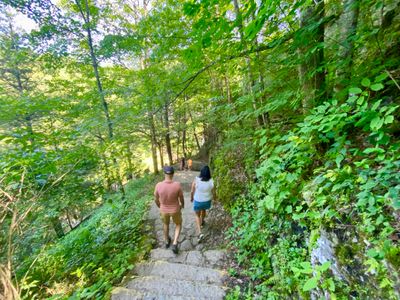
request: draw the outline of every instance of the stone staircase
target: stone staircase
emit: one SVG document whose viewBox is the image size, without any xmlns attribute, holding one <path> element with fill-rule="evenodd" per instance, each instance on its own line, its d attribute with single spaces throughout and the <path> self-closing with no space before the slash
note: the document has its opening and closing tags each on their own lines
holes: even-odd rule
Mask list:
<svg viewBox="0 0 400 300">
<path fill-rule="evenodd" d="M 223 269 L 226 259 L 226 254 L 224 250 L 216 249 L 207 249 L 207 237 L 211 233 L 205 225 L 204 231 L 206 239 L 199 244 L 195 232 L 195 220 L 190 201 L 190 184 L 198 172 L 176 172 L 174 180 L 181 182 L 184 189 L 185 203 L 185 208 L 182 212 L 183 216 L 183 227 L 179 241 L 179 254 L 175 254 L 169 249 L 164 249 L 164 245 L 161 222 L 158 208 L 153 204 L 149 213 L 149 219 L 154 223 L 154 233 L 157 240 L 158 248 L 153 249 L 148 260 L 137 265 L 134 270 L 132 278 L 122 287 L 115 288 L 112 292 L 112 300 L 169 299 L 224 299 L 226 288 L 223 283 L 226 273 Z M 174 225 L 170 224 L 170 236 L 174 231 Z"/>
</svg>

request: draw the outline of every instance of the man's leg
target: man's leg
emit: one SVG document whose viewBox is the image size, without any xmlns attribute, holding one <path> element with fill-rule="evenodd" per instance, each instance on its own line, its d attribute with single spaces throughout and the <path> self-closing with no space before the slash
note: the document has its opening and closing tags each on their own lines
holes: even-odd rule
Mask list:
<svg viewBox="0 0 400 300">
<path fill-rule="evenodd" d="M 168 214 L 161 214 L 162 221 L 163 223 L 163 227 L 164 239 L 167 244 L 169 240 L 169 229 L 170 215 Z"/>
<path fill-rule="evenodd" d="M 181 230 L 182 226 L 182 216 L 180 210 L 179 212 L 173 215 L 172 217 L 175 224 L 175 233 L 174 238 L 173 245 L 177 245 Z"/>
</svg>

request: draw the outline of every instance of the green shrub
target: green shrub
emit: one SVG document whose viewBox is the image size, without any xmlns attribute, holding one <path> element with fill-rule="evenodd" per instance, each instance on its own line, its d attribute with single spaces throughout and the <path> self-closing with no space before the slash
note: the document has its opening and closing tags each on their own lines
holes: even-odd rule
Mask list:
<svg viewBox="0 0 400 300">
<path fill-rule="evenodd" d="M 251 141 L 239 140 L 232 137 L 232 141 L 225 141 L 223 146 L 215 151 L 212 160 L 212 166 L 214 179 L 217 187 L 217 199 L 225 206 L 230 208 L 233 204 L 235 199 L 245 191 L 246 187 L 254 178 L 255 147 Z"/>
<path fill-rule="evenodd" d="M 26 298 L 32 298 L 34 294 L 42 298 L 52 296 L 52 299 L 101 299 L 106 298 L 113 285 L 117 284 L 128 270 L 132 269 L 136 259 L 143 254 L 142 224 L 151 198 L 154 180 L 151 176 L 128 183 L 126 187 L 126 200 L 121 200 L 119 196 L 114 196 L 94 213 L 92 217 L 58 241 L 43 248 L 18 270 L 18 278 L 22 278 L 26 274 L 26 278 L 22 283 Z"/>
<path fill-rule="evenodd" d="M 390 237 L 396 230 L 396 216 L 400 207 L 400 172 L 400 143 L 390 135 L 391 125 L 395 121 L 394 114 L 398 107 L 370 97 L 384 85 L 378 85 L 380 78 L 373 85 L 373 91 L 354 88 L 349 91 L 354 94 L 342 105 L 336 101 L 328 101 L 315 108 L 307 117 L 292 130 L 283 135 L 260 139 L 262 150 L 262 161 L 257 170 L 257 183 L 253 184 L 245 197 L 232 208 L 233 224 L 230 236 L 233 245 L 237 250 L 237 260 L 257 284 L 256 290 L 260 297 L 270 299 L 310 297 L 310 290 L 322 289 L 328 292 L 331 298 L 346 298 L 350 292 L 359 298 L 396 299 L 399 293 L 394 290 L 399 277 L 396 256 L 400 248 Z M 329 270 L 329 265 L 310 265 L 310 255 L 322 229 L 332 232 L 343 231 L 342 227 L 355 229 L 352 238 L 358 240 L 356 248 L 345 250 L 352 255 L 341 256 L 342 250 L 338 247 L 338 261 L 346 266 L 355 266 L 354 259 L 358 261 L 354 274 L 363 274 L 368 280 L 368 284 L 361 286 L 358 278 L 348 277 L 345 281 L 336 279 Z M 349 246 L 355 243 L 344 240 Z"/>
</svg>

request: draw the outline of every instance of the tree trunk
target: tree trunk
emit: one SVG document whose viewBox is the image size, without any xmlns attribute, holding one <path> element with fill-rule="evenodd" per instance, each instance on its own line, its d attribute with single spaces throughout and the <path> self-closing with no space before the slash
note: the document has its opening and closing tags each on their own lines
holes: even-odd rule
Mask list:
<svg viewBox="0 0 400 300">
<path fill-rule="evenodd" d="M 72 222 L 70 217 L 68 209 L 66 209 L 66 214 L 68 225 L 70 228 L 71 231 L 73 228 Z"/>
<path fill-rule="evenodd" d="M 182 137 L 182 149 L 183 155 L 186 159 L 187 154 L 186 143 L 186 122 L 187 124 L 186 115 L 186 111 L 183 112 L 183 116 Z M 185 102 L 187 102 L 186 95 L 185 97 Z"/>
<path fill-rule="evenodd" d="M 359 8 L 360 4 L 358 0 L 343 0 L 343 12 L 340 18 L 341 29 L 340 32 L 340 40 L 342 42 L 339 48 L 339 57 L 340 65 L 337 69 L 336 74 L 336 81 L 334 90 L 336 97 L 342 100 L 346 97 L 346 93 L 345 88 L 349 86 L 350 84 L 352 72 L 352 66 L 354 51 L 354 37 L 356 34 L 357 29 L 359 12 Z"/>
<path fill-rule="evenodd" d="M 183 155 L 186 159 L 187 154 L 186 147 L 186 129 L 183 129 L 182 134 L 182 149 Z"/>
<path fill-rule="evenodd" d="M 113 136 L 113 127 L 108 107 L 108 104 L 105 98 L 101 80 L 98 69 L 98 63 L 97 58 L 94 51 L 93 44 L 90 21 L 90 12 L 88 2 L 88 0 L 85 0 L 85 9 L 83 9 L 79 0 L 75 0 L 84 21 L 87 34 L 87 42 L 91 59 L 97 86 L 98 91 L 103 108 L 104 113 L 106 118 L 108 130 L 108 133 L 110 140 Z"/>
<path fill-rule="evenodd" d="M 103 153 L 102 157 L 104 165 L 104 170 L 106 174 L 105 175 L 107 187 L 107 189 L 110 189 L 112 184 L 112 178 L 109 176 L 111 175 L 107 159 Z"/>
<path fill-rule="evenodd" d="M 164 125 L 166 130 L 165 139 L 165 143 L 168 157 L 169 163 L 169 165 L 173 165 L 173 160 L 171 143 L 170 134 L 169 114 L 168 105 L 169 105 L 168 100 L 167 100 L 164 106 Z"/>
<path fill-rule="evenodd" d="M 227 75 L 225 75 L 224 78 L 226 88 L 227 100 L 228 103 L 232 103 L 232 98 L 230 86 L 230 83 Z"/>
<path fill-rule="evenodd" d="M 56 217 L 54 217 L 50 220 L 58 238 L 62 238 L 65 234 L 63 230 L 61 221 Z"/>
<path fill-rule="evenodd" d="M 246 76 L 244 77 L 244 81 L 247 81 L 246 88 L 245 87 L 246 92 L 250 94 L 252 99 L 252 104 L 254 111 L 257 111 L 258 109 L 253 89 L 254 85 L 253 73 L 252 69 L 251 62 L 249 55 L 245 55 L 246 67 Z M 243 17 L 239 5 L 238 0 L 233 0 L 234 7 L 236 16 L 236 20 L 240 37 L 240 40 L 244 51 L 247 51 L 248 46 L 243 33 Z M 257 122 L 260 127 L 264 125 L 262 116 L 259 114 L 257 114 Z"/>
<path fill-rule="evenodd" d="M 193 133 L 196 143 L 198 150 L 199 152 L 201 148 L 198 137 L 196 133 L 196 129 L 190 109 L 188 110 L 190 119 L 193 127 Z"/>
<path fill-rule="evenodd" d="M 162 143 L 160 143 L 162 142 L 158 143 L 159 154 L 160 158 L 160 169 L 162 169 L 164 165 L 163 147 Z"/>
<path fill-rule="evenodd" d="M 178 130 L 177 135 L 177 140 L 176 149 L 177 161 L 180 161 L 180 153 L 179 148 L 180 150 L 180 133 Z"/>
<path fill-rule="evenodd" d="M 260 54 L 257 50 L 256 55 L 256 64 L 258 67 L 258 78 L 260 86 L 261 93 L 260 100 L 261 106 L 264 106 L 265 104 L 265 100 L 266 100 L 263 94 L 265 91 L 264 77 L 263 76 L 261 63 Z M 262 114 L 261 113 L 262 123 L 265 125 L 270 126 L 270 120 L 269 113 L 268 111 Z M 256 39 L 255 42 L 257 48 L 258 46 L 257 40 Z"/>
<path fill-rule="evenodd" d="M 305 113 L 314 107 L 325 94 L 325 68 L 323 67 L 324 57 L 324 52 L 322 47 L 320 47 L 312 53 L 310 53 L 312 48 L 313 48 L 318 44 L 323 44 L 324 38 L 324 26 L 323 22 L 315 29 L 309 31 L 310 25 L 319 22 L 324 16 L 324 2 L 321 1 L 306 8 L 301 12 L 300 19 L 300 26 L 303 30 L 303 33 L 301 37 L 302 42 L 307 41 L 309 42 L 305 45 L 303 44 L 298 50 L 298 54 L 301 61 L 298 72 L 299 72 L 299 80 L 302 93 L 302 107 L 303 113 Z"/>
<path fill-rule="evenodd" d="M 130 144 L 128 141 L 126 144 L 126 156 L 128 168 L 128 174 L 127 179 L 132 179 L 133 175 L 133 166 L 131 156 Z"/>
<path fill-rule="evenodd" d="M 152 113 L 150 111 L 149 114 L 149 120 L 148 118 L 151 136 L 151 148 L 152 154 L 153 166 L 154 174 L 158 174 L 159 170 L 158 167 L 157 148 L 156 132 L 155 131 L 154 117 Z"/>
</svg>

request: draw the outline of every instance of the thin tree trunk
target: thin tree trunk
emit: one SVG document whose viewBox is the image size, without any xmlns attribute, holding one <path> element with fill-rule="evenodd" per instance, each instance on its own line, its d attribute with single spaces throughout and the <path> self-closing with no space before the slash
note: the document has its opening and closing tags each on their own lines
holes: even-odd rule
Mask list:
<svg viewBox="0 0 400 300">
<path fill-rule="evenodd" d="M 34 140 L 34 134 L 32 120 L 32 115 L 30 114 L 26 114 L 25 116 L 26 126 L 29 137 L 29 139 L 31 147 L 33 146 Z M 17 88 L 20 95 L 20 97 L 22 97 L 24 92 L 24 89 L 22 84 L 20 68 L 19 70 L 18 65 L 15 70 L 15 75 L 17 82 Z"/>
<path fill-rule="evenodd" d="M 257 111 L 258 109 L 253 89 L 254 83 L 253 74 L 250 57 L 246 54 L 245 58 L 247 70 L 247 80 L 245 79 L 247 82 L 246 87 L 247 85 L 247 91 L 251 96 L 252 100 L 252 104 L 254 111 Z M 247 51 L 248 47 L 247 43 L 244 37 L 243 30 L 243 18 L 239 5 L 238 0 L 233 0 L 234 7 L 235 11 L 238 28 L 239 33 L 241 42 L 244 49 L 242 50 Z M 262 117 L 259 113 L 257 116 L 257 122 L 259 126 L 263 126 L 263 119 Z"/>
<path fill-rule="evenodd" d="M 182 141 L 182 147 L 183 155 L 186 159 L 187 154 L 186 147 L 186 122 L 187 124 L 186 115 L 186 111 L 184 111 L 183 114 L 183 118 Z M 187 102 L 187 98 L 185 95 L 185 102 Z"/>
<path fill-rule="evenodd" d="M 151 146 L 153 165 L 154 173 L 157 174 L 158 174 L 159 170 L 158 167 L 157 148 L 156 132 L 155 131 L 154 117 L 152 113 L 149 113 L 149 118 L 148 118 L 151 136 Z"/>
<path fill-rule="evenodd" d="M 128 141 L 126 144 L 126 156 L 128 167 L 128 174 L 127 179 L 131 179 L 133 176 L 133 168 L 131 156 L 130 144 Z"/>
<path fill-rule="evenodd" d="M 69 213 L 68 209 L 66 209 L 66 215 L 68 224 L 70 228 L 71 231 L 73 228 Z"/>
<path fill-rule="evenodd" d="M 185 148 L 186 144 L 185 146 L 186 140 L 186 129 L 183 129 L 182 134 L 182 149 L 183 155 L 186 159 L 187 153 L 187 152 Z"/>
<path fill-rule="evenodd" d="M 64 236 L 65 235 L 64 231 L 62 227 L 62 224 L 58 217 L 53 217 L 55 218 L 51 218 L 51 220 L 50 220 L 52 224 L 58 238 L 60 238 Z"/>
<path fill-rule="evenodd" d="M 259 52 L 257 50 L 256 55 L 256 65 L 258 66 L 258 70 L 259 80 L 261 92 L 263 94 L 265 92 L 265 88 L 264 79 L 262 71 L 260 56 Z M 261 122 L 265 125 L 270 126 L 270 119 L 269 112 L 266 112 L 261 115 L 263 121 Z M 260 95 L 260 100 L 261 106 L 264 106 L 265 104 L 265 97 L 262 95 L 261 97 Z M 258 46 L 257 39 L 255 42 L 256 46 Z"/>
<path fill-rule="evenodd" d="M 178 122 L 177 139 L 176 149 L 177 159 L 178 163 L 180 160 L 180 150 L 179 152 L 180 146 L 180 130 L 181 118 L 179 114 L 178 117 Z"/>
<path fill-rule="evenodd" d="M 84 0 L 85 2 L 85 9 L 83 9 L 79 0 L 75 0 L 84 21 L 87 34 L 87 42 L 92 63 L 92 65 L 96 81 L 98 91 L 103 108 L 104 113 L 106 118 L 108 130 L 108 133 L 110 140 L 113 136 L 113 127 L 108 107 L 108 104 L 105 98 L 102 84 L 98 69 L 98 63 L 97 58 L 94 51 L 93 44 L 90 21 L 90 12 L 88 4 L 88 0 Z"/>
<path fill-rule="evenodd" d="M 160 169 L 162 169 L 164 165 L 163 147 L 161 142 L 159 143 L 158 144 L 159 153 L 160 159 Z"/>
<path fill-rule="evenodd" d="M 167 100 L 164 106 L 164 125 L 166 130 L 165 139 L 165 143 L 168 157 L 169 163 L 169 165 L 172 165 L 173 163 L 172 149 L 171 145 L 170 132 L 169 115 L 168 104 L 169 106 L 168 100 Z"/>
<path fill-rule="evenodd" d="M 196 133 L 196 129 L 194 125 L 193 117 L 190 111 L 190 108 L 188 111 L 191 122 L 193 126 L 193 133 L 197 146 L 199 152 L 201 148 L 198 137 Z"/>
<path fill-rule="evenodd" d="M 231 93 L 230 84 L 228 77 L 228 76 L 225 75 L 224 78 L 226 89 L 227 97 L 227 101 L 228 103 L 232 103 L 232 97 Z"/>
<path fill-rule="evenodd" d="M 112 180 L 110 176 L 111 173 L 110 172 L 109 166 L 107 160 L 107 159 L 103 153 L 102 157 L 104 165 L 104 169 L 106 174 L 105 175 L 106 179 L 107 189 L 110 189 L 112 184 Z"/>
</svg>

